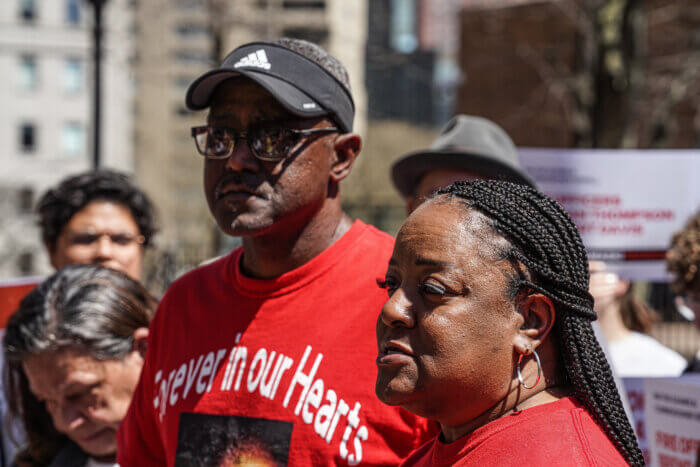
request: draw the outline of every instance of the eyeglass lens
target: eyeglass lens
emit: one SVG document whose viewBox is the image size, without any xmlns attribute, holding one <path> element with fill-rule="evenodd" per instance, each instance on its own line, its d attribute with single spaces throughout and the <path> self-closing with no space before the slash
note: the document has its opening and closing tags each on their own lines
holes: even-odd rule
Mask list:
<svg viewBox="0 0 700 467">
<path fill-rule="evenodd" d="M 197 145 L 201 154 L 211 157 L 226 157 L 231 154 L 237 141 L 245 136 L 251 149 L 257 157 L 264 159 L 281 160 L 289 153 L 298 139 L 297 135 L 288 129 L 276 127 L 268 127 L 254 128 L 246 133 L 238 134 L 227 128 L 202 127 L 195 135 Z"/>
</svg>

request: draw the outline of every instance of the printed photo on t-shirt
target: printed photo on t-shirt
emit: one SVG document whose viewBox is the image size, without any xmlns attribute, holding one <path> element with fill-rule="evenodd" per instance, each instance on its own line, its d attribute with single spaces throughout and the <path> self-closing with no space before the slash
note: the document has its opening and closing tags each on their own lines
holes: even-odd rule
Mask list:
<svg viewBox="0 0 700 467">
<path fill-rule="evenodd" d="M 293 424 L 289 422 L 239 416 L 216 415 L 184 412 L 180 413 L 175 467 L 215 466 L 219 467 L 239 465 L 248 466 L 274 467 L 287 465 Z"/>
</svg>

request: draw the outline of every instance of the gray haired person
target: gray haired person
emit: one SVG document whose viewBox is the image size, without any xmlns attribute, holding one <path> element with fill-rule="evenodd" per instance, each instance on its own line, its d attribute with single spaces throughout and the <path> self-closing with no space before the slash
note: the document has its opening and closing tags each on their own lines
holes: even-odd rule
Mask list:
<svg viewBox="0 0 700 467">
<path fill-rule="evenodd" d="M 23 299 L 18 309 L 9 320 L 3 342 L 7 399 L 11 418 L 23 422 L 27 440 L 14 459 L 17 466 L 67 466 L 80 467 L 114 461 L 116 457 L 116 431 L 128 407 L 140 373 L 146 348 L 149 324 L 157 303 L 145 288 L 122 272 L 93 265 L 71 265 L 60 270 L 41 283 Z"/>
</svg>

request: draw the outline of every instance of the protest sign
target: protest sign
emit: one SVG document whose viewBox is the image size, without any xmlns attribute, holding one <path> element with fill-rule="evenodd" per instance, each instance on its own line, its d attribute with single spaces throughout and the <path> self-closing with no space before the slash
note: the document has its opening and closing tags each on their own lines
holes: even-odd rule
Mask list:
<svg viewBox="0 0 700 467">
<path fill-rule="evenodd" d="M 10 315 L 17 309 L 22 298 L 28 293 L 41 281 L 42 277 L 25 277 L 16 279 L 4 280 L 0 280 L 0 328 L 4 328 Z"/>
<path fill-rule="evenodd" d="M 661 281 L 668 280 L 664 262 L 664 256 L 674 232 L 681 229 L 688 218 L 700 208 L 700 150 L 603 150 L 523 148 L 519 150 L 522 166 L 535 180 L 541 190 L 560 202 L 568 211 L 579 229 L 590 258 L 606 261 L 609 268 L 627 279 Z"/>
<path fill-rule="evenodd" d="M 623 378 L 624 389 L 626 394 L 629 405 L 631 420 L 638 442 L 638 444 L 644 456 L 645 463 L 650 464 L 650 455 L 646 436 L 645 417 L 644 409 L 645 403 L 644 378 Z"/>
<path fill-rule="evenodd" d="M 656 467 L 692 467 L 696 465 L 697 457 L 700 446 L 700 376 L 696 375 L 677 378 L 649 378 L 644 381 L 645 399 L 645 423 L 646 437 L 651 457 L 650 465 Z"/>
</svg>

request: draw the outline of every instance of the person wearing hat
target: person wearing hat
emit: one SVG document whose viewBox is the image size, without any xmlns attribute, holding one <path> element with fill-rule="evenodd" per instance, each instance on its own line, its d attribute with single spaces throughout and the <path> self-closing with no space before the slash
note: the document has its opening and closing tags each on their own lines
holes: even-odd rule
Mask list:
<svg viewBox="0 0 700 467">
<path fill-rule="evenodd" d="M 202 75 L 190 87 L 185 101 L 191 110 L 208 109 L 207 124 L 191 129 L 195 144 L 204 161 L 204 190 L 211 213 L 224 234 L 242 237 L 242 246 L 221 259 L 195 269 L 175 282 L 164 296 L 151 328 L 145 365 L 130 408 L 118 434 L 119 465 L 394 465 L 433 434 L 428 422 L 401 409 L 384 406 L 374 395 L 377 349 L 374 334 L 377 316 L 387 294 L 377 286 L 392 253 L 393 238 L 343 213 L 340 201 L 340 184 L 348 175 L 361 147 L 361 138 L 353 132 L 354 105 L 345 67 L 323 49 L 303 40 L 280 39 L 242 45 L 229 54 L 218 68 Z"/>
<path fill-rule="evenodd" d="M 516 149 L 511 139 L 502 128 L 485 118 L 466 115 L 457 115 L 448 122 L 429 149 L 410 153 L 394 163 L 391 174 L 393 183 L 405 200 L 407 214 L 411 213 L 429 196 L 440 188 L 451 185 L 454 181 L 480 179 L 500 179 L 535 187 L 535 183 L 520 166 Z"/>
</svg>

